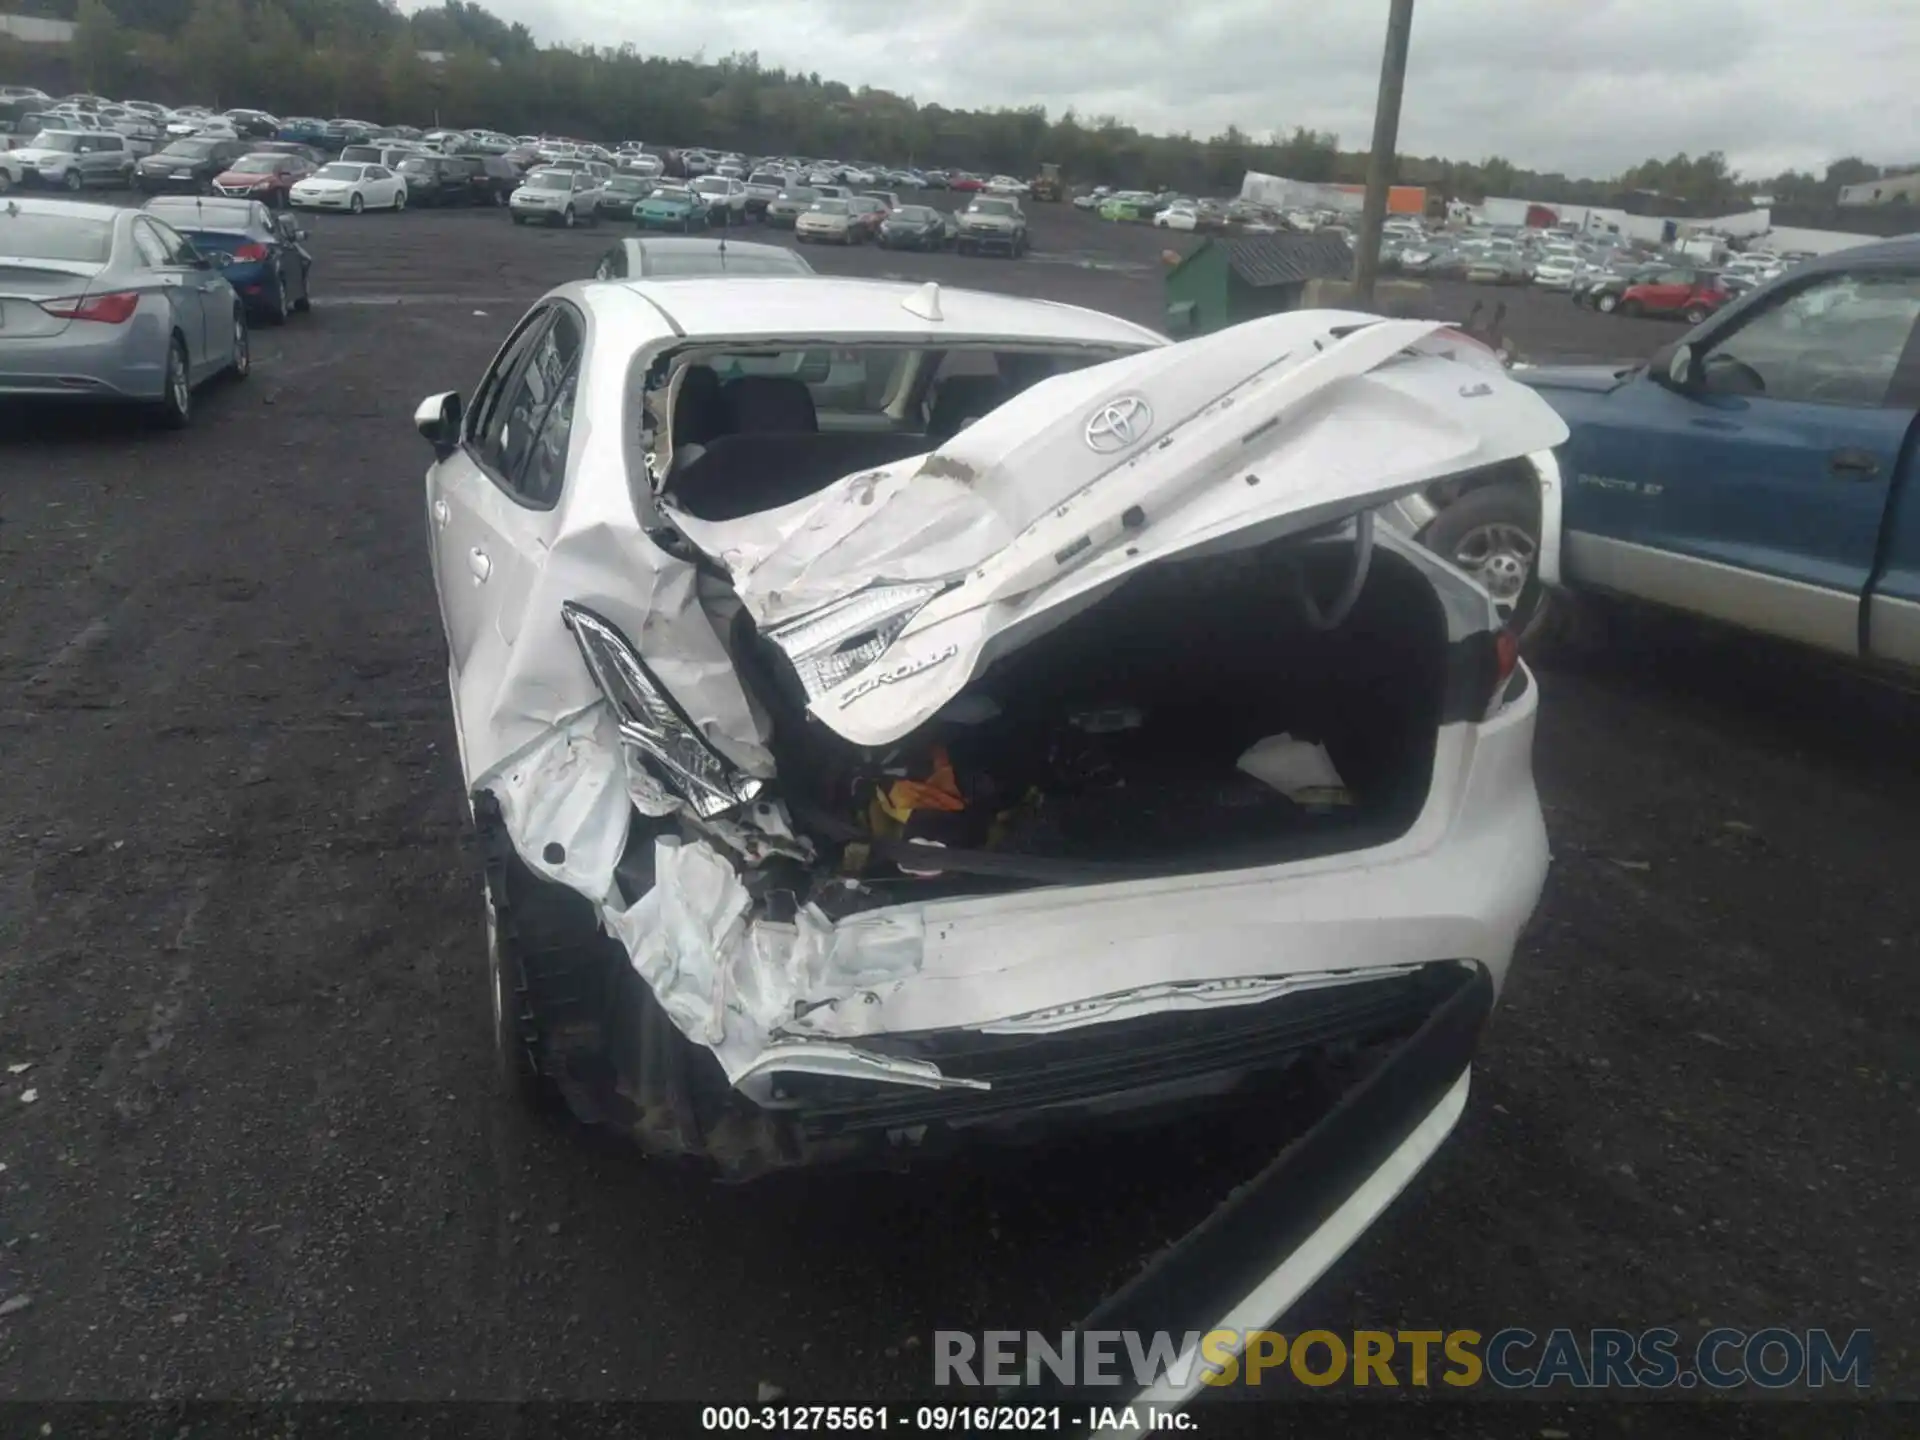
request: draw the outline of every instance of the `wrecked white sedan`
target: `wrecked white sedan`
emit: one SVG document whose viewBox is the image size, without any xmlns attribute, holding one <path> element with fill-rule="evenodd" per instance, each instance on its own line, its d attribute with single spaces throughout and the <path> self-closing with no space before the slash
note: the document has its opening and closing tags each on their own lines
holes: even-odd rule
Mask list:
<svg viewBox="0 0 1920 1440">
<path fill-rule="evenodd" d="M 1316 1275 L 1436 1148 L 1464 1107 L 1470 1050 L 1544 880 L 1548 850 L 1529 763 L 1537 693 L 1485 590 L 1372 513 L 1435 482 L 1551 450 L 1565 427 L 1483 347 L 1440 324 L 1337 312 L 1286 313 L 1177 345 L 1112 317 L 1038 301 L 880 282 L 774 277 L 568 284 L 522 319 L 471 398 L 432 396 L 416 418 L 437 452 L 426 495 L 462 766 L 488 859 L 488 914 L 502 1059 L 522 1081 L 662 1152 L 700 1154 L 735 1175 L 1212 1100 L 1335 1052 L 1377 1060 L 1324 1124 L 1311 1184 L 1270 1183 L 1260 1251 L 1305 1257 L 1283 1289 Z"/>
</svg>

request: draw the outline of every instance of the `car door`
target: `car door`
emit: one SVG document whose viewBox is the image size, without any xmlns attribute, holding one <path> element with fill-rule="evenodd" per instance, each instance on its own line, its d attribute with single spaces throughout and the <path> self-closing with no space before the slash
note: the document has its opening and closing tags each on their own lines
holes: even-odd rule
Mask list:
<svg viewBox="0 0 1920 1440">
<path fill-rule="evenodd" d="M 1915 390 L 1915 331 L 1920 312 L 1920 266 L 1825 272 L 1779 290 L 1728 328 L 1710 330 L 1690 356 L 1691 381 L 1682 388 L 1644 380 L 1642 443 L 1651 445 L 1653 484 L 1633 501 L 1645 536 L 1666 554 L 1650 568 L 1661 592 L 1647 596 L 1734 623 L 1846 654 L 1859 654 L 1862 613 L 1903 448 L 1920 406 Z"/>
<path fill-rule="evenodd" d="M 189 376 L 196 378 L 206 371 L 208 348 L 204 281 L 213 273 L 195 268 L 187 256 L 185 239 L 157 220 L 142 215 L 133 221 L 133 240 L 143 268 L 152 274 L 168 300 L 175 327 L 187 347 Z"/>
<path fill-rule="evenodd" d="M 1694 271 L 1682 269 L 1669 269 L 1659 273 L 1637 296 L 1646 309 L 1662 312 L 1677 312 L 1684 308 L 1692 294 L 1697 277 Z"/>
<path fill-rule="evenodd" d="M 466 647 L 455 680 L 461 714 L 489 706 L 511 659 L 532 590 L 546 562 L 565 479 L 572 438 L 573 404 L 585 330 L 583 318 L 572 306 L 557 301 L 536 329 L 525 332 L 514 367 L 481 416 L 482 423 L 466 453 L 471 463 L 456 473 L 451 504 L 460 511 L 462 532 L 453 542 L 462 549 L 449 568 L 452 589 L 459 590 Z"/>
<path fill-rule="evenodd" d="M 429 470 L 427 485 L 431 548 L 455 687 L 468 668 L 487 618 L 496 542 L 488 535 L 488 494 L 508 469 L 519 442 L 521 381 L 536 348 L 553 322 L 552 306 L 537 306 L 521 321 L 503 345 L 476 390 L 465 414 L 461 447 Z"/>
</svg>

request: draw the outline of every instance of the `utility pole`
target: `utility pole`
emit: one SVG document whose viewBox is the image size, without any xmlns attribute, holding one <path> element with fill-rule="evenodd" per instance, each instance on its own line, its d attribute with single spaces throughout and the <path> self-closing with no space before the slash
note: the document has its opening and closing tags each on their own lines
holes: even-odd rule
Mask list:
<svg viewBox="0 0 1920 1440">
<path fill-rule="evenodd" d="M 1408 57 L 1414 0 L 1390 0 L 1391 4 L 1378 93 L 1361 228 L 1357 239 L 1352 302 L 1359 306 L 1371 305 L 1379 266 L 1381 234 L 1387 206 Z"/>
</svg>

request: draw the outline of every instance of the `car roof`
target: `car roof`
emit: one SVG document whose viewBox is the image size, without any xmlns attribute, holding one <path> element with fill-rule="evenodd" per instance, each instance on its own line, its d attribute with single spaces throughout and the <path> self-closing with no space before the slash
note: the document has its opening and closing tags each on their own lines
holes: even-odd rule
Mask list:
<svg viewBox="0 0 1920 1440">
<path fill-rule="evenodd" d="M 792 276 L 727 276 L 598 282 L 587 289 L 622 289 L 650 303 L 685 337 L 755 335 L 824 338 L 836 336 L 896 336 L 901 339 L 985 339 L 1145 346 L 1166 343 L 1155 331 L 1108 314 L 1054 302 L 942 286 L 937 292 L 941 320 L 929 321 L 903 305 L 928 287 L 902 282 L 796 275 Z"/>
<path fill-rule="evenodd" d="M 189 196 L 156 196 L 141 207 L 148 212 L 164 216 L 190 213 L 198 220 L 215 221 L 237 217 L 251 219 L 262 202 L 248 199 L 224 198 L 208 198 Z"/>
<path fill-rule="evenodd" d="M 1832 252 L 1805 262 L 1795 269 L 1796 276 L 1852 267 L 1862 264 L 1896 264 L 1920 262 L 1920 233 L 1914 233 Z"/>
<path fill-rule="evenodd" d="M 0 201 L 0 213 L 12 212 L 58 216 L 80 219 L 118 221 L 122 216 L 130 217 L 138 212 L 116 205 L 38 197 L 10 190 L 4 201 Z"/>
</svg>

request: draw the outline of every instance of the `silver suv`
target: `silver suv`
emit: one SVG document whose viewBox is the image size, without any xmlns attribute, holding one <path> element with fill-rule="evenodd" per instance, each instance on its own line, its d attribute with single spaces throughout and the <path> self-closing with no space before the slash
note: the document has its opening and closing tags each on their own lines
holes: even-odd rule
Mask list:
<svg viewBox="0 0 1920 1440">
<path fill-rule="evenodd" d="M 13 151 L 13 158 L 23 166 L 26 182 L 78 192 L 89 186 L 129 186 L 136 160 L 125 136 L 103 130 L 42 130 L 29 145 Z"/>
<path fill-rule="evenodd" d="M 1003 253 L 1011 257 L 1023 255 L 1028 247 L 1027 220 L 1018 203 L 1009 197 L 980 195 L 957 218 L 956 251 L 961 254 Z"/>
</svg>

